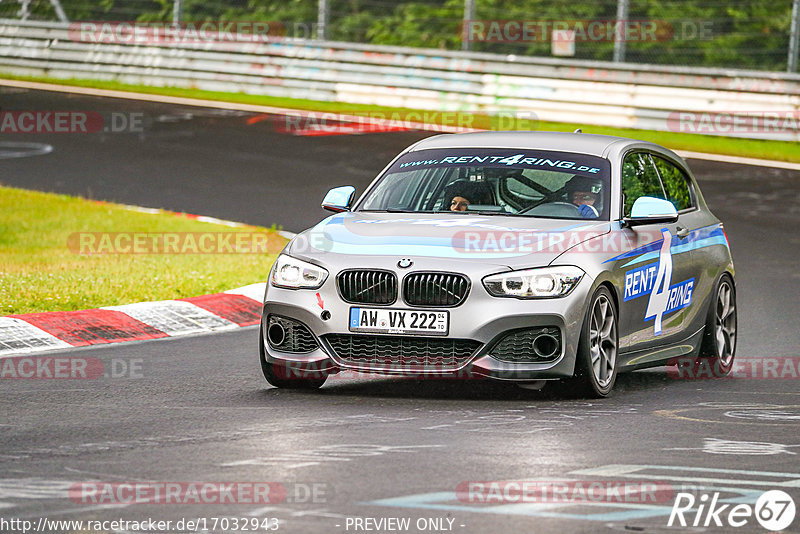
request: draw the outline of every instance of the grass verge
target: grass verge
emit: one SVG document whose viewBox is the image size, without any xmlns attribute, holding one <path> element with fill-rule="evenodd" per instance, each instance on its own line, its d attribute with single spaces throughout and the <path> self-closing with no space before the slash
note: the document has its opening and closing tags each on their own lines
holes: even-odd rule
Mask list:
<svg viewBox="0 0 800 534">
<path fill-rule="evenodd" d="M 696 134 L 595 126 L 582 124 L 519 120 L 512 128 L 517 129 L 551 131 L 572 131 L 579 127 L 586 133 L 591 133 L 620 136 L 650 141 L 675 150 L 684 150 L 800 163 L 800 143 L 736 138 Z M 432 120 L 425 120 L 424 111 L 411 109 L 307 100 L 278 97 L 209 91 L 172 87 L 160 87 L 126 84 L 110 81 L 13 76 L 0 73 L 2 78 L 131 92 L 279 107 L 311 111 L 356 114 L 398 114 L 401 118 L 413 113 L 422 115 L 420 122 L 437 123 L 435 114 L 428 112 Z M 495 122 L 490 116 L 477 114 L 469 125 L 475 128 L 493 129 Z"/>
<path fill-rule="evenodd" d="M 132 211 L 122 206 L 63 195 L 37 192 L 0 186 L 0 315 L 53 311 L 67 311 L 146 301 L 181 298 L 219 292 L 265 280 L 271 265 L 286 241 L 272 229 L 255 227 L 237 228 L 199 221 L 166 212 L 151 214 Z M 212 235 L 214 239 L 234 232 L 263 236 L 263 253 L 255 253 L 246 245 L 240 248 L 245 253 L 234 253 L 224 246 L 211 245 L 197 250 L 222 250 L 226 253 L 194 253 L 186 233 L 191 233 L 200 244 L 199 235 Z M 134 249 L 133 235 L 178 235 L 180 242 L 166 253 L 117 253 Z M 131 236 L 131 240 L 107 241 L 113 248 L 104 247 L 100 232 Z M 92 241 L 79 241 L 91 232 Z M 138 250 L 149 250 L 145 241 Z M 204 245 L 220 242 L 207 240 Z"/>
</svg>

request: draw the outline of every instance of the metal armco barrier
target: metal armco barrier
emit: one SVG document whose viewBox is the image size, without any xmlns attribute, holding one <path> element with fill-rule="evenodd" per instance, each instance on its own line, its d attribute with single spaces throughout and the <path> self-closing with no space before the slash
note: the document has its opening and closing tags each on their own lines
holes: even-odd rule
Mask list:
<svg viewBox="0 0 800 534">
<path fill-rule="evenodd" d="M 81 39 L 76 25 L 0 19 L 0 74 L 27 75 L 114 81 L 155 86 L 167 86 L 429 110 L 493 113 L 518 112 L 534 113 L 538 120 L 767 139 L 800 140 L 800 74 L 637 65 L 527 57 L 303 40 L 260 42 L 209 41 L 177 44 L 96 43 Z"/>
</svg>

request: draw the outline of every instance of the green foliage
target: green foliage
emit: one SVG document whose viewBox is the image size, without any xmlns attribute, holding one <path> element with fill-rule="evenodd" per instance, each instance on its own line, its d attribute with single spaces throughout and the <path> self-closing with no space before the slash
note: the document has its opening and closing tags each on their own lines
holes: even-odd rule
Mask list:
<svg viewBox="0 0 800 534">
<path fill-rule="evenodd" d="M 791 0 L 630 0 L 629 20 L 657 23 L 657 39 L 629 40 L 626 44 L 626 61 L 641 63 L 782 70 L 786 67 L 791 19 Z M 329 38 L 333 40 L 458 50 L 462 47 L 464 0 L 329 0 Z M 304 37 L 314 36 L 318 13 L 318 0 L 183 0 L 183 21 L 262 21 L 284 23 L 288 35 Z M 618 0 L 594 0 L 590 2 L 563 2 L 556 0 L 475 0 L 477 21 L 615 21 Z M 168 21 L 172 20 L 173 0 L 60 0 L 70 20 L 111 20 Z M 549 31 L 534 39 L 472 43 L 472 50 L 530 56 L 552 57 Z M 576 41 L 576 59 L 612 60 L 614 47 L 613 38 Z M 30 0 L 31 18 L 52 20 L 55 16 L 49 0 Z M 0 16 L 15 18 L 19 9 L 18 2 L 0 2 Z"/>
<path fill-rule="evenodd" d="M 411 2 L 398 5 L 393 12 L 386 16 L 372 21 L 366 34 L 369 42 L 393 45 L 449 49 L 459 49 L 461 45 L 461 31 L 463 12 L 463 0 L 448 0 L 441 5 Z"/>
</svg>

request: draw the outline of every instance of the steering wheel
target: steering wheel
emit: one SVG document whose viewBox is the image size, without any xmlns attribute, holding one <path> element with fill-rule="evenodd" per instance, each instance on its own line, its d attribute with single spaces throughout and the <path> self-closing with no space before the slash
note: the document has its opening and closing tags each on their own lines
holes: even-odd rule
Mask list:
<svg viewBox="0 0 800 534">
<path fill-rule="evenodd" d="M 546 216 L 551 215 L 551 216 L 572 218 L 573 217 L 582 217 L 579 207 L 569 202 L 557 201 L 537 205 L 527 210 L 523 210 L 523 212 L 537 215 Z"/>
</svg>

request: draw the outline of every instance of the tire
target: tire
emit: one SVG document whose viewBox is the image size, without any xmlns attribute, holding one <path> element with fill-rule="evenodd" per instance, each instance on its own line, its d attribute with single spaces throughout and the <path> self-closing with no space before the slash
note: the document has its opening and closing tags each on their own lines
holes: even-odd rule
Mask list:
<svg viewBox="0 0 800 534">
<path fill-rule="evenodd" d="M 734 283 L 730 275 L 726 273 L 721 276 L 713 293 L 713 297 L 709 304 L 703 338 L 696 364 L 701 369 L 710 370 L 711 376 L 721 378 L 727 376 L 732 369 L 735 356 L 737 337 L 737 323 L 736 292 Z"/>
<path fill-rule="evenodd" d="M 269 384 L 278 388 L 289 389 L 319 389 L 325 382 L 327 377 L 318 372 L 308 374 L 313 374 L 313 376 L 305 377 L 297 377 L 287 378 L 288 372 L 281 372 L 285 367 L 270 363 L 266 359 L 266 354 L 262 327 L 259 328 L 259 349 L 260 361 L 263 374 L 266 380 Z"/>
<path fill-rule="evenodd" d="M 607 288 L 599 287 L 593 296 L 584 319 L 577 349 L 575 373 L 569 384 L 571 391 L 580 396 L 594 398 L 604 398 L 610 395 L 617 377 L 618 333 L 618 313 L 611 294 Z"/>
</svg>

